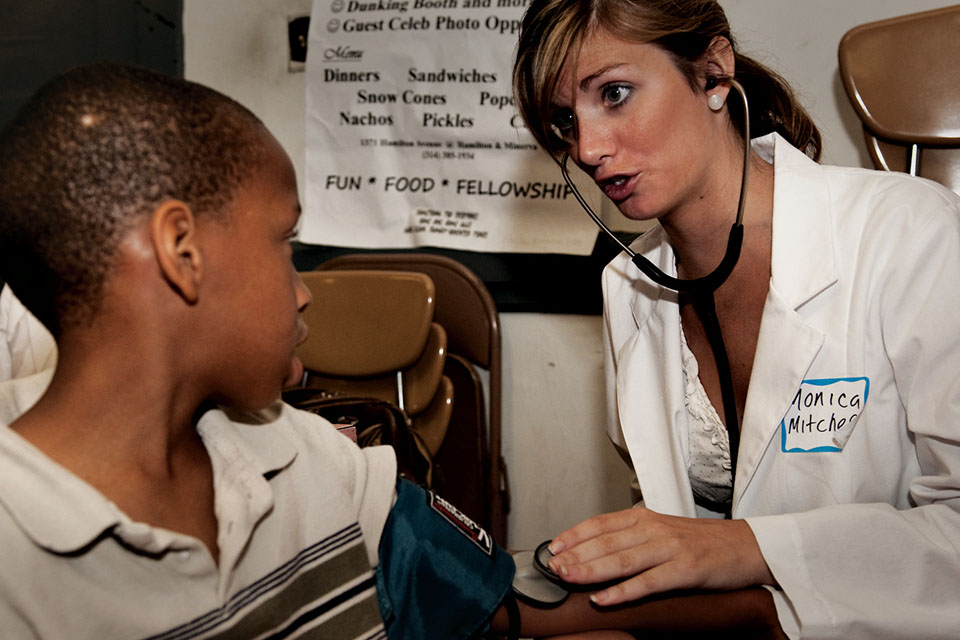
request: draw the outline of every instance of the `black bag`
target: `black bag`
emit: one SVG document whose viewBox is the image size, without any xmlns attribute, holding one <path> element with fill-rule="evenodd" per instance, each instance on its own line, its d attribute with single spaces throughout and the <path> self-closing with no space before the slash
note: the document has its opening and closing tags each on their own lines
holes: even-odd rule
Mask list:
<svg viewBox="0 0 960 640">
<path fill-rule="evenodd" d="M 417 433 L 412 430 L 409 416 L 394 403 L 374 398 L 350 396 L 309 387 L 292 387 L 284 390 L 282 396 L 284 401 L 295 407 L 321 416 L 343 431 L 355 434 L 355 440 L 359 446 L 391 445 L 395 450 L 399 475 L 426 488 L 434 488 L 433 461 L 427 448 Z"/>
</svg>

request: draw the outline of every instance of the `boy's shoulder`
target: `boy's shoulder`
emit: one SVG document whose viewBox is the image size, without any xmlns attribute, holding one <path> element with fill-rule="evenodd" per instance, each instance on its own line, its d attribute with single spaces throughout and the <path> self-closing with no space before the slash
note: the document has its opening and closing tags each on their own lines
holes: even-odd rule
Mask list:
<svg viewBox="0 0 960 640">
<path fill-rule="evenodd" d="M 323 465 L 325 477 L 340 477 L 359 471 L 371 463 L 382 469 L 384 456 L 394 458 L 392 451 L 385 447 L 360 448 L 326 419 L 313 413 L 298 409 L 282 401 L 278 401 L 259 411 L 238 411 L 227 408 L 211 409 L 203 414 L 196 425 L 208 448 L 225 441 L 242 448 L 252 457 L 276 457 L 277 461 L 297 459 L 299 463 L 309 462 L 306 466 Z M 309 473 L 321 473 L 315 468 L 303 470 Z"/>
<path fill-rule="evenodd" d="M 395 455 L 390 447 L 370 447 L 362 449 L 320 417 L 278 402 L 257 413 L 239 413 L 217 408 L 206 411 L 196 424 L 214 468 L 214 482 L 217 502 L 231 495 L 239 483 L 247 487 L 246 497 L 237 495 L 242 502 L 250 502 L 250 488 L 265 487 L 264 499 L 271 503 L 271 517 L 259 524 L 270 536 L 322 530 L 335 521 L 347 524 L 358 522 L 367 541 L 370 562 L 376 563 L 376 548 L 382 527 L 393 500 L 396 477 Z M 0 486 L 0 515 L 6 522 L 0 529 L 0 542 L 33 537 L 47 521 L 53 526 L 50 532 L 63 529 L 63 505 L 80 501 L 88 506 L 81 511 L 103 513 L 97 524 L 89 522 L 90 538 L 78 543 L 76 537 L 57 545 L 65 552 L 89 542 L 117 520 L 116 510 L 108 499 L 37 449 L 7 426 L 35 403 L 49 385 L 52 370 L 28 377 L 0 383 L 0 461 L 3 465 L 2 478 L 16 466 L 22 470 Z M 20 501 L 11 491 L 13 480 L 27 488 L 19 493 L 44 496 L 43 500 Z M 32 533 L 24 526 L 27 519 L 37 524 Z"/>
<path fill-rule="evenodd" d="M 377 548 L 384 523 L 394 501 L 397 472 L 396 458 L 392 448 L 379 446 L 360 448 L 325 419 L 278 401 L 261 411 L 241 413 L 222 409 L 213 409 L 202 415 L 197 427 L 216 466 L 240 459 L 242 466 L 256 465 L 258 473 L 269 480 L 273 494 L 273 523 L 294 523 L 309 528 L 324 526 L 333 520 L 345 519 L 359 523 L 368 546 L 368 558 L 374 566 L 377 561 Z"/>
<path fill-rule="evenodd" d="M 380 447 L 361 449 L 319 417 L 278 405 L 271 414 L 237 416 L 216 408 L 206 412 L 197 423 L 214 467 L 215 502 L 220 525 L 220 554 L 231 575 L 228 582 L 237 588 L 270 580 L 272 592 L 280 593 L 302 573 L 323 566 L 334 551 L 351 547 L 351 556 L 361 568 L 375 566 L 381 533 L 395 496 L 395 469 L 391 449 Z M 180 556 L 197 545 L 195 539 L 130 519 L 94 488 L 47 457 L 6 425 L 0 425 L 0 543 L 6 566 L 0 578 L 0 627 L 38 619 L 56 593 L 76 592 L 77 611 L 63 612 L 57 623 L 89 618 L 89 612 L 105 605 L 97 599 L 108 593 L 113 604 L 147 596 L 186 617 L 200 616 L 217 605 L 208 583 L 179 572 Z M 162 565 L 170 570 L 183 594 L 192 594 L 188 607 L 166 581 L 142 580 Z M 3 396 L 29 400 L 26 387 L 41 392 L 45 385 L 21 381 L 0 387 Z M 159 614 L 148 619 L 124 619 L 131 629 L 165 628 L 167 618 Z M 273 580 L 279 563 L 296 568 L 284 582 Z M 110 622 L 106 617 L 91 621 L 91 628 Z M 25 592 L 22 587 L 28 576 L 33 587 Z M 104 637 L 81 632 L 75 637 Z"/>
</svg>

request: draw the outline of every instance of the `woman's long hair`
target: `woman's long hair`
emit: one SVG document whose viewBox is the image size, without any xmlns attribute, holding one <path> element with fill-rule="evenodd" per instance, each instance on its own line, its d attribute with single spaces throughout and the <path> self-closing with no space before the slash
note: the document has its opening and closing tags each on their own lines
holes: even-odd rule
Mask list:
<svg viewBox="0 0 960 640">
<path fill-rule="evenodd" d="M 557 159 L 566 146 L 553 132 L 550 125 L 560 74 L 565 64 L 576 67 L 578 54 L 586 37 L 599 29 L 625 41 L 658 45 L 670 54 L 695 91 L 703 90 L 704 74 L 702 58 L 716 37 L 727 38 L 735 54 L 735 77 L 743 86 L 750 100 L 751 134 L 756 137 L 775 131 L 816 161 L 821 156 L 821 139 L 819 130 L 783 78 L 762 64 L 738 52 L 724 11 L 715 0 L 534 0 L 524 15 L 513 74 L 515 97 L 521 116 L 539 144 Z M 738 100 L 727 101 L 732 124 L 741 132 L 743 127 L 743 110 Z"/>
</svg>

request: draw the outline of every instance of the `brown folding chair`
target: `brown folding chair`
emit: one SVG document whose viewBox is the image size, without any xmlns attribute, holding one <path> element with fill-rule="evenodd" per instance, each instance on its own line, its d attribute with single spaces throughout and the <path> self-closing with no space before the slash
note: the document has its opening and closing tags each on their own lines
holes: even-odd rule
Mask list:
<svg viewBox="0 0 960 640">
<path fill-rule="evenodd" d="M 416 272 L 358 270 L 333 272 L 304 272 L 300 274 L 314 299 L 302 315 L 311 332 L 307 340 L 296 351 L 306 369 L 304 385 L 324 390 L 394 402 L 410 416 L 412 425 L 432 455 L 436 454 L 444 440 L 452 414 L 453 384 L 443 373 L 447 350 L 445 329 L 435 321 L 435 287 L 427 275 Z"/>
<path fill-rule="evenodd" d="M 862 124 L 867 147 L 876 168 L 892 171 L 903 171 L 935 180 L 960 193 L 960 64 L 960 4 L 948 7 L 872 22 L 855 27 L 845 34 L 839 45 L 840 75 L 846 92 Z"/>
<path fill-rule="evenodd" d="M 436 286 L 436 302 L 435 321 L 446 329 L 449 351 L 444 371 L 453 383 L 456 398 L 447 438 L 437 458 L 438 466 L 444 475 L 443 495 L 485 527 L 499 543 L 507 544 L 507 515 L 509 511 L 509 490 L 506 465 L 501 452 L 501 415 L 502 393 L 501 337 L 498 311 L 489 291 L 475 273 L 458 261 L 440 255 L 416 252 L 404 253 L 376 253 L 345 254 L 324 262 L 316 268 L 323 271 L 364 269 L 414 271 L 427 274 Z M 477 368 L 488 371 L 488 394 L 484 393 Z"/>
</svg>

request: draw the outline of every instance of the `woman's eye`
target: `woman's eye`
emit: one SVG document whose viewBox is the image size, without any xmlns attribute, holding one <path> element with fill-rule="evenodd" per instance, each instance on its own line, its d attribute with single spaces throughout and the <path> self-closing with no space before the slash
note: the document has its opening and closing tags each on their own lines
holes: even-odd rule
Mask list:
<svg viewBox="0 0 960 640">
<path fill-rule="evenodd" d="M 551 117 L 550 125 L 551 129 L 556 136 L 562 139 L 567 139 L 572 131 L 574 126 L 574 116 L 572 110 L 568 109 L 558 109 Z"/>
<path fill-rule="evenodd" d="M 620 84 L 612 84 L 605 86 L 602 90 L 602 97 L 605 103 L 612 106 L 616 106 L 623 103 L 631 94 L 631 90 L 628 86 Z"/>
</svg>

